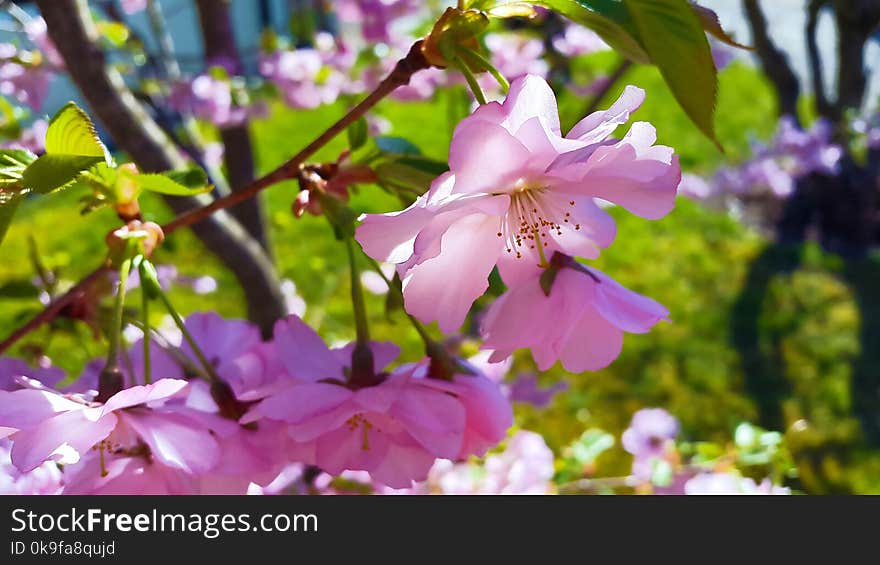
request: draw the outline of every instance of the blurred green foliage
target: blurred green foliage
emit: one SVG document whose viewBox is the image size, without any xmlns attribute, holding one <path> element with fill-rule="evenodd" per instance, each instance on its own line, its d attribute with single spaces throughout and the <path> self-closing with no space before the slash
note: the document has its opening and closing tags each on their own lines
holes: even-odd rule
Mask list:
<svg viewBox="0 0 880 565">
<path fill-rule="evenodd" d="M 801 472 L 797 488 L 812 492 L 880 492 L 880 452 L 866 447 L 854 410 L 853 367 L 862 352 L 862 319 L 880 319 L 880 311 L 859 312 L 851 285 L 877 273 L 877 260 L 854 269 L 812 247 L 801 254 L 799 264 L 789 271 L 769 269 L 757 287 L 751 267 L 764 254 L 769 242 L 724 214 L 706 210 L 682 197 L 672 215 L 652 223 L 612 209 L 619 224 L 617 240 L 594 265 L 630 288 L 659 300 L 671 310 L 672 323 L 662 323 L 649 334 L 627 336 L 621 357 L 606 370 L 578 375 L 565 374 L 558 366 L 539 378 L 544 385 L 564 378 L 571 387 L 544 410 L 517 405 L 518 426 L 542 433 L 557 454 L 592 427 L 620 435 L 635 410 L 647 406 L 664 406 L 681 420 L 685 439 L 730 443 L 741 421 L 760 422 L 764 405 L 748 392 L 759 374 L 746 373 L 745 367 L 771 368 L 784 393 L 770 400 L 778 407 L 782 431 Z M 623 80 L 647 89 L 648 99 L 634 118 L 655 124 L 661 142 L 675 147 L 686 170 L 710 171 L 724 160 L 747 156 L 750 136 L 766 139 L 775 128 L 774 102 L 768 86 L 756 71 L 739 62 L 722 72 L 716 126 L 727 155 L 721 154 L 688 120 L 654 68 L 634 67 Z M 293 281 L 308 306 L 304 318 L 332 344 L 354 338 L 344 249 L 324 219 L 307 215 L 297 220 L 289 211 L 297 186 L 287 182 L 265 191 L 273 250 L 282 277 Z M 25 202 L 0 252 L 0 284 L 30 280 L 36 275 L 28 256 L 28 237 L 34 237 L 44 263 L 71 282 L 94 268 L 104 254 L 103 235 L 117 223 L 110 209 L 82 216 L 78 199 L 83 195 L 74 190 L 48 200 Z M 219 292 L 201 296 L 182 286 L 173 287 L 171 298 L 186 313 L 210 308 L 239 318 L 245 311 L 232 276 L 204 251 L 190 233 L 177 233 L 156 253 L 155 262 L 174 264 L 183 275 L 213 275 L 219 282 Z M 252 124 L 259 168 L 265 172 L 287 159 L 345 111 L 343 102 L 312 112 L 296 112 L 275 106 L 270 117 Z M 383 102 L 377 111 L 394 125 L 391 134 L 409 139 L 431 158 L 446 159 L 452 123 L 449 116 L 460 117 L 460 99 L 443 93 L 433 102 L 409 103 Z M 51 337 L 44 327 L 16 348 L 19 354 L 39 345 L 61 366 L 75 373 L 87 359 L 103 354 L 105 346 L 92 340 L 87 326 L 62 322 Z M 392 339 L 404 346 L 403 361 L 421 356 L 420 342 L 402 317 L 386 318 L 382 296 L 367 295 L 374 339 Z M 5 335 L 41 308 L 35 297 L 0 295 L 0 335 Z M 373 187 L 361 187 L 351 202 L 356 211 L 382 212 L 400 208 L 397 199 Z M 627 474 L 631 460 L 618 444 L 602 451 L 590 468 L 597 476 Z M 589 101 L 564 93 L 559 101 L 564 126 L 581 117 Z M 141 203 L 147 220 L 166 221 L 170 214 L 156 198 L 147 194 Z M 342 135 L 316 155 L 315 160 L 334 160 L 347 145 Z M 606 53 L 592 57 L 590 69 L 611 69 L 618 63 L 616 54 Z M 533 369 L 528 353 L 518 353 L 514 373 Z M 577 69 L 574 80 L 587 81 L 590 70 Z M 747 356 L 758 357 L 757 365 L 744 362 Z M 475 343 L 467 343 L 464 351 L 475 351 Z"/>
</svg>

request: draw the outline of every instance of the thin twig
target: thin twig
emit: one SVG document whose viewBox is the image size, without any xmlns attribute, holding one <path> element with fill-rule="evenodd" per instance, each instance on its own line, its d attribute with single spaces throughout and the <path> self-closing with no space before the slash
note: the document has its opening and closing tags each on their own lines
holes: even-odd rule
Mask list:
<svg viewBox="0 0 880 565">
<path fill-rule="evenodd" d="M 228 208 L 252 197 L 264 189 L 284 180 L 296 178 L 301 165 L 313 154 L 362 116 L 380 101 L 400 86 L 406 85 L 414 73 L 431 67 L 421 52 L 422 41 L 418 40 L 411 48 L 408 54 L 400 60 L 392 71 L 377 87 L 373 92 L 302 150 L 270 173 L 256 180 L 245 188 L 214 201 L 210 204 L 183 214 L 162 227 L 165 236 L 179 229 L 190 226 L 209 217 L 213 213 Z M 23 326 L 16 330 L 0 344 L 0 355 L 27 334 L 55 318 L 63 309 L 85 293 L 89 287 L 110 269 L 109 263 L 105 262 Z"/>
<path fill-rule="evenodd" d="M 105 262 L 80 281 L 63 295 L 53 301 L 43 310 L 27 323 L 16 330 L 0 344 L 0 355 L 19 340 L 32 331 L 55 318 L 63 309 L 84 295 L 90 286 L 111 270 L 109 263 Z"/>
</svg>

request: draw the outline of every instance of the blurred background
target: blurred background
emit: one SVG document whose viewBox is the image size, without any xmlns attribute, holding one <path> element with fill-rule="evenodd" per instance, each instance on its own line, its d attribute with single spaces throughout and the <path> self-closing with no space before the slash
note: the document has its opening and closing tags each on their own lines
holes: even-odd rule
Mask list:
<svg viewBox="0 0 880 565">
<path fill-rule="evenodd" d="M 517 357 L 508 373 L 520 427 L 540 433 L 560 458 L 559 475 L 604 476 L 628 474 L 631 457 L 617 445 L 580 460 L 570 450 L 596 429 L 619 435 L 637 409 L 660 405 L 680 419 L 683 437 L 724 446 L 736 441 L 734 430 L 743 421 L 782 433 L 785 450 L 756 464 L 755 478 L 773 475 L 797 491 L 811 493 L 880 493 L 880 116 L 876 112 L 880 87 L 880 6 L 872 0 L 703 0 L 701 4 L 716 11 L 724 28 L 752 51 L 712 43 L 720 84 L 715 123 L 723 154 L 689 122 L 655 67 L 629 64 L 590 33 L 550 13 L 493 28 L 484 41 L 493 61 L 509 78 L 528 72 L 545 75 L 557 91 L 564 129 L 595 109 L 607 107 L 629 83 L 645 88 L 648 99 L 633 119 L 654 123 L 661 143 L 675 147 L 685 172 L 676 209 L 665 219 L 650 223 L 613 208 L 619 227 L 617 240 L 594 265 L 623 284 L 668 306 L 672 320 L 645 335 L 627 336 L 621 357 L 604 371 L 571 375 L 559 368 L 537 375 L 528 354 Z M 356 2 L 292 0 L 209 0 L 115 1 L 89 1 L 89 17 L 99 24 L 93 41 L 161 130 L 208 170 L 219 190 L 233 188 L 285 161 L 343 113 L 414 39 L 424 33 L 444 3 L 430 1 L 388 18 L 387 37 L 372 37 Z M 165 267 L 172 295 L 185 312 L 214 309 L 231 318 L 253 314 L 255 301 L 281 301 L 277 307 L 300 315 L 331 343 L 353 338 L 345 252 L 321 217 L 291 214 L 296 185 L 288 182 L 266 190 L 254 226 L 277 267 L 278 296 L 248 296 L 240 289 L 241 273 L 229 259 L 205 251 L 210 244 L 188 232 L 170 237 L 155 259 Z M 111 209 L 82 214 L 84 191 L 71 190 L 35 205 L 24 203 L 0 251 L 0 335 L 4 336 L 39 311 L 46 301 L 93 268 L 104 250 L 104 233 L 119 223 Z M 112 150 L 141 159 L 129 138 L 117 135 L 101 107 L 75 85 L 91 80 L 81 68 L 47 57 L 35 4 L 3 0 L 0 39 L 11 53 L 43 50 L 42 62 L 28 63 L 5 54 L 0 72 L 6 145 L 29 144 L 43 121 L 69 100 L 76 100 L 95 117 Z M 428 78 L 378 106 L 368 122 L 373 133 L 406 140 L 426 158 L 445 162 L 452 130 L 473 104 L 462 82 L 430 70 Z M 102 311 L 72 311 L 16 347 L 16 356 L 47 356 L 73 374 L 104 350 L 97 336 Z M 419 356 L 420 340 L 386 302 L 382 283 L 366 277 L 373 336 L 403 342 L 407 360 Z M 384 186 L 363 184 L 351 198 L 357 211 L 384 212 L 401 208 L 401 194 Z M 288 69 L 271 56 L 300 49 L 321 54 L 320 68 L 304 80 L 305 64 Z M 155 196 L 140 203 L 146 220 L 167 221 L 174 213 Z M 32 65 L 46 69 L 45 83 L 24 86 L 12 66 Z M 317 162 L 336 160 L 349 144 L 342 135 L 315 156 Z M 474 355 L 478 347 L 473 326 L 460 349 Z M 323 87 L 311 96 L 301 96 L 308 81 Z"/>
</svg>

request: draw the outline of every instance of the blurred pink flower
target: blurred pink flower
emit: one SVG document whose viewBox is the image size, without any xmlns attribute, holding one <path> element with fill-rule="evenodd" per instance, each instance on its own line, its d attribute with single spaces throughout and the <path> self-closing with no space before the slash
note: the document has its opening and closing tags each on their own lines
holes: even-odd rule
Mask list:
<svg viewBox="0 0 880 565">
<path fill-rule="evenodd" d="M 594 31 L 580 25 L 574 24 L 568 24 L 563 33 L 553 38 L 552 43 L 555 50 L 567 57 L 574 57 L 611 49 L 607 45 Z"/>
</svg>

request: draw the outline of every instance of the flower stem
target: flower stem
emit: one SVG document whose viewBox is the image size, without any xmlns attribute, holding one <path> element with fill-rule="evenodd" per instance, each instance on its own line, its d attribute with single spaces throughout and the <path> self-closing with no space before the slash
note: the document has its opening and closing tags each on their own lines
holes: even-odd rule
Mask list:
<svg viewBox="0 0 880 565">
<path fill-rule="evenodd" d="M 485 105 L 487 101 L 483 92 L 474 74 L 467 65 L 461 58 L 454 58 L 453 62 L 457 68 L 461 71 L 467 82 L 477 101 L 481 105 Z"/>
<path fill-rule="evenodd" d="M 360 277 L 360 272 L 356 261 L 353 238 L 347 237 L 345 243 L 350 266 L 351 284 L 351 295 L 355 319 L 356 331 L 356 345 L 353 350 L 352 355 L 351 373 L 349 380 L 354 385 L 368 386 L 376 382 L 373 353 L 370 344 L 370 336 L 363 292 Z"/>
<path fill-rule="evenodd" d="M 142 305 L 141 314 L 143 326 L 143 376 L 145 385 L 151 384 L 151 346 L 149 314 L 149 293 L 144 282 L 144 269 L 142 261 L 139 270 L 141 285 L 141 289 Z"/>
<path fill-rule="evenodd" d="M 349 262 L 351 279 L 351 295 L 354 312 L 356 329 L 357 343 L 364 344 L 368 343 L 370 339 L 368 323 L 362 287 L 360 279 L 360 275 L 355 256 L 353 240 L 350 238 L 346 238 L 345 242 Z"/>
<path fill-rule="evenodd" d="M 406 314 L 412 325 L 427 347 L 433 346 L 434 341 L 420 321 L 406 311 Z M 378 275 L 381 277 L 388 287 L 390 293 L 396 293 L 402 304 L 403 300 L 402 291 L 383 273 L 379 264 L 374 259 L 369 258 L 371 265 Z"/>
<path fill-rule="evenodd" d="M 170 301 L 166 293 L 157 284 L 155 289 L 158 296 L 173 319 L 176 325 L 189 345 L 204 370 L 207 380 L 212 383 L 222 382 L 214 367 L 207 358 L 185 325 L 183 320 Z"/>
<path fill-rule="evenodd" d="M 124 309 L 124 304 L 127 284 L 132 264 L 132 257 L 128 256 L 122 261 L 120 268 L 118 285 L 114 304 L 112 324 L 110 329 L 108 354 L 105 369 L 106 370 L 119 368 L 119 355 Z M 130 243 L 126 248 L 127 254 L 131 248 Z"/>
<path fill-rule="evenodd" d="M 492 63 L 481 53 L 471 48 L 462 45 L 460 48 L 461 49 L 460 53 L 472 61 L 485 68 L 495 79 L 499 84 L 504 94 L 506 94 L 509 90 L 510 85 L 508 81 Z"/>
<path fill-rule="evenodd" d="M 254 196 L 261 191 L 282 181 L 296 178 L 301 164 L 387 96 L 399 87 L 408 84 L 412 75 L 431 66 L 422 53 L 423 39 L 415 42 L 406 56 L 399 61 L 389 75 L 365 98 L 306 147 L 274 170 L 240 190 L 218 199 L 210 204 L 183 214 L 161 227 L 166 236 L 179 229 L 190 226 L 220 210 L 234 206 Z M 80 297 L 111 268 L 109 261 L 105 262 L 25 324 L 0 343 L 0 355 L 29 333 L 57 316 L 62 310 Z"/>
</svg>

